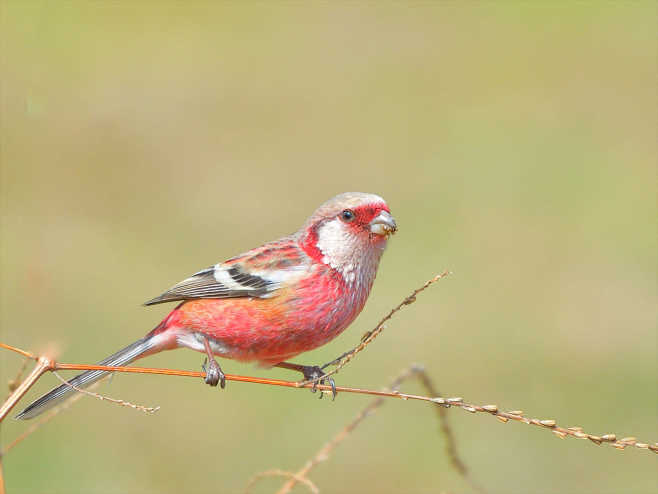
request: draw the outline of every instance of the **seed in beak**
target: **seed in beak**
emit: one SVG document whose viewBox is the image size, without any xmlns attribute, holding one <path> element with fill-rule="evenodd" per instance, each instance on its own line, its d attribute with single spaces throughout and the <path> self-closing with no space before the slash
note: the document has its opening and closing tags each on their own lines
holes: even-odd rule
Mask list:
<svg viewBox="0 0 658 494">
<path fill-rule="evenodd" d="M 397 226 L 395 221 L 391 214 L 385 211 L 381 211 L 379 215 L 373 219 L 370 223 L 370 231 L 375 234 L 385 236 L 395 233 L 397 229 Z"/>
</svg>

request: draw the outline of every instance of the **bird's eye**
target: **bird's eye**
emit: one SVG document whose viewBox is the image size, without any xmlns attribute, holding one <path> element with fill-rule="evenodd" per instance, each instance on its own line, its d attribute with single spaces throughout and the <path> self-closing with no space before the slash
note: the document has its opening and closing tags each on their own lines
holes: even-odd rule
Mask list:
<svg viewBox="0 0 658 494">
<path fill-rule="evenodd" d="M 349 209 L 345 209 L 347 210 L 343 210 L 340 214 L 340 218 L 344 221 L 346 222 L 350 222 L 355 219 L 355 215 L 353 211 Z"/>
</svg>

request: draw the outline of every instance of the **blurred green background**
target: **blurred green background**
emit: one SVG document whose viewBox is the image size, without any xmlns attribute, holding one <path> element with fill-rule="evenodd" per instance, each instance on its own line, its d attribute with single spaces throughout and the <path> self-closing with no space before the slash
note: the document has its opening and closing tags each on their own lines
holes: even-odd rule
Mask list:
<svg viewBox="0 0 658 494">
<path fill-rule="evenodd" d="M 93 363 L 151 330 L 171 307 L 143 308 L 139 304 L 195 271 L 296 229 L 323 200 L 346 190 L 374 192 L 386 198 L 401 228 L 385 254 L 369 303 L 355 324 L 330 345 L 296 359 L 304 363 L 323 363 L 350 347 L 408 292 L 444 268 L 454 272 L 396 317 L 372 346 L 338 375 L 338 384 L 379 388 L 411 362 L 423 362 L 443 393 L 584 427 L 588 431 L 658 441 L 656 294 L 657 25 L 655 2 L 173 2 L 16 2 L 2 1 L 2 191 L 1 340 L 33 351 L 56 350 L 63 361 Z M 153 417 L 85 397 L 14 449 L 3 461 L 9 493 L 240 492 L 254 473 L 272 468 L 296 470 L 369 401 L 363 396 L 342 395 L 333 403 L 307 393 L 231 382 L 223 392 L 191 379 L 119 375 L 100 389 L 105 395 L 163 408 Z M 658 481 L 655 454 L 633 449 L 622 452 L 572 439 L 561 442 L 545 431 L 451 409 L 459 450 L 476 480 L 493 492 L 654 493 Z M 471 492 L 469 487 L 450 466 L 432 409 L 422 403 L 390 401 L 310 476 L 324 492 Z M 203 356 L 184 350 L 154 356 L 139 364 L 199 370 Z M 226 372 L 296 379 L 298 375 L 224 361 Z M 2 351 L 2 383 L 14 376 L 22 360 Z M 5 445 L 31 424 L 9 420 L 2 426 Z M 58 382 L 47 375 L 20 405 Z M 282 482 L 268 478 L 255 491 L 272 492 Z"/>
</svg>

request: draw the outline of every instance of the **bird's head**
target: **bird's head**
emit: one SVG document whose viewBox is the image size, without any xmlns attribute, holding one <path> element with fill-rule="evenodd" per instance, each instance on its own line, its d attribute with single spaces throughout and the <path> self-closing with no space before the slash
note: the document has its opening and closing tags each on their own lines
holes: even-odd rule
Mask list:
<svg viewBox="0 0 658 494">
<path fill-rule="evenodd" d="M 373 194 L 354 192 L 347 192 L 339 195 L 322 204 L 307 221 L 300 232 L 302 244 L 307 253 L 317 260 L 342 272 L 346 278 L 352 277 L 348 273 L 374 265 L 375 270 L 390 235 L 396 232 L 397 226 L 388 206 L 382 198 Z"/>
</svg>

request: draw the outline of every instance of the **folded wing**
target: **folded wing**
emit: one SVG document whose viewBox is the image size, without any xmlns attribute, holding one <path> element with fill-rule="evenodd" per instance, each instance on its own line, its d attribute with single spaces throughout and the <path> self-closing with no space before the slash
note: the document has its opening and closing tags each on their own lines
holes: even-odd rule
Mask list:
<svg viewBox="0 0 658 494">
<path fill-rule="evenodd" d="M 267 298 L 273 296 L 278 289 L 289 280 L 300 275 L 307 266 L 307 257 L 297 246 L 288 242 L 278 242 L 266 245 L 242 255 L 200 271 L 180 282 L 159 296 L 147 301 L 144 305 L 152 305 L 168 302 L 204 298 L 227 298 L 246 297 Z"/>
</svg>

